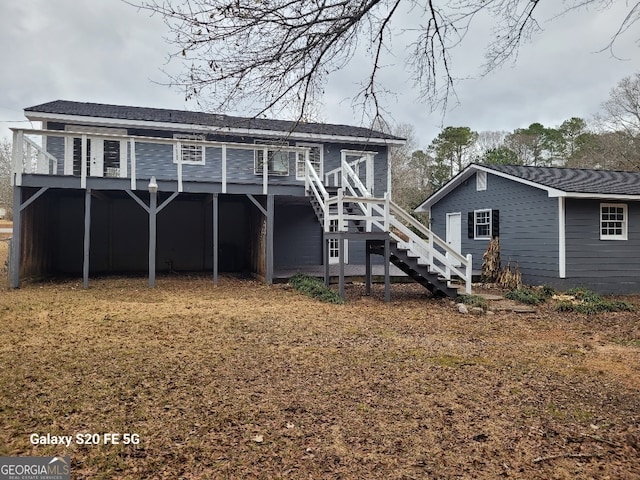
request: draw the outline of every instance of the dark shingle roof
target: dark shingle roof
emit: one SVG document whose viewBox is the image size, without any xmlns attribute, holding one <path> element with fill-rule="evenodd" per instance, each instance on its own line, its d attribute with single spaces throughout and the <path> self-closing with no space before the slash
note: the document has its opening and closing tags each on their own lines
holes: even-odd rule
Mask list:
<svg viewBox="0 0 640 480">
<path fill-rule="evenodd" d="M 640 195 L 640 172 L 610 171 L 604 170 L 549 167 L 500 165 L 496 166 L 490 165 L 484 167 L 545 186 L 566 192 L 577 193 L 604 194 Z"/>
<path fill-rule="evenodd" d="M 30 112 L 128 120 L 183 124 L 224 128 L 232 128 L 261 130 L 287 133 L 291 132 L 324 135 L 355 137 L 361 139 L 405 140 L 395 136 L 365 128 L 346 125 L 311 123 L 296 123 L 292 121 L 257 118 L 249 118 L 199 112 L 154 108 L 114 105 L 58 100 L 27 108 L 24 112 Z"/>
</svg>

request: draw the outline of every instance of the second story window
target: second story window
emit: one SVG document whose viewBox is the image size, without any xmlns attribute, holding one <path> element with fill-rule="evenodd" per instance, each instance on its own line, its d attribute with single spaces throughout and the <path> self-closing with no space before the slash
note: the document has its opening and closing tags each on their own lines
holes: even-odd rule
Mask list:
<svg viewBox="0 0 640 480">
<path fill-rule="evenodd" d="M 269 147 L 267 154 L 267 169 L 269 175 L 289 176 L 289 152 L 272 147 Z M 263 174 L 264 156 L 264 148 L 257 147 L 254 151 L 254 174 Z M 255 140 L 255 145 L 272 145 L 277 144 L 275 140 Z M 282 143 L 282 147 L 288 146 L 288 143 Z"/>
<path fill-rule="evenodd" d="M 201 165 L 205 165 L 205 148 L 202 144 L 192 141 L 201 141 L 205 140 L 204 135 L 195 135 L 175 134 L 173 139 L 180 140 L 180 152 L 176 143 L 174 146 L 174 163 L 178 163 L 178 158 L 182 164 Z"/>
</svg>

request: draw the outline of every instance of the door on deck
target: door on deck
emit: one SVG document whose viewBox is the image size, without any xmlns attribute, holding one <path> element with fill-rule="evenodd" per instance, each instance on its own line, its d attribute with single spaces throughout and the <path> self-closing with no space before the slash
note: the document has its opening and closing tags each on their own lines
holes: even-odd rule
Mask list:
<svg viewBox="0 0 640 480">
<path fill-rule="evenodd" d="M 461 230 L 461 212 L 457 212 L 455 213 L 447 213 L 446 218 L 446 240 L 447 244 L 457 252 L 461 252 L 461 241 L 462 237 Z M 460 266 L 459 261 L 456 266 Z M 449 255 L 447 252 L 447 256 Z"/>
<path fill-rule="evenodd" d="M 82 175 L 82 163 L 86 161 L 87 175 L 93 177 L 127 177 L 127 140 L 111 139 L 103 137 L 91 136 L 91 133 L 103 133 L 117 135 L 126 135 L 127 130 L 67 125 L 67 131 L 86 133 L 86 152 L 83 160 L 82 155 L 82 145 L 83 137 L 66 138 L 68 147 L 65 157 L 65 174 Z"/>
</svg>

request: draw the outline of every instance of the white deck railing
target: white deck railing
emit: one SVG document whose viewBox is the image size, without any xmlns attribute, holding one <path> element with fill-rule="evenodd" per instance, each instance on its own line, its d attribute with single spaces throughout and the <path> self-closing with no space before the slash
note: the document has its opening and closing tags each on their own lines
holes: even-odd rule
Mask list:
<svg viewBox="0 0 640 480">
<path fill-rule="evenodd" d="M 222 193 L 227 193 L 227 184 L 234 181 L 233 174 L 228 167 L 228 151 L 241 151 L 262 152 L 262 172 L 252 175 L 261 180 L 263 195 L 268 193 L 271 175 L 277 173 L 269 168 L 268 157 L 270 150 L 308 157 L 309 147 L 298 147 L 294 146 L 211 141 L 192 139 L 187 140 L 168 138 L 122 135 L 106 133 L 81 132 L 37 129 L 13 129 L 12 173 L 11 180 L 13 185 L 22 186 L 22 174 L 61 175 L 73 175 L 73 139 L 80 139 L 80 159 L 87 159 L 89 152 L 88 141 L 94 139 L 120 141 L 120 167 L 112 169 L 110 177 L 130 179 L 130 188 L 136 191 L 139 178 L 148 180 L 157 173 L 149 172 L 141 178 L 137 162 L 137 144 L 173 145 L 174 156 L 161 160 L 175 167 L 175 178 L 171 178 L 178 183 L 178 192 L 183 192 L 184 170 L 186 163 L 182 162 L 181 155 L 174 153 L 182 151 L 182 145 L 192 145 L 220 149 L 220 166 L 216 173 L 220 175 L 221 189 Z M 64 138 L 64 158 L 57 158 L 46 150 L 46 138 Z M 95 175 L 91 175 L 91 168 L 87 166 L 86 161 L 80 161 L 80 188 L 86 188 L 87 178 L 105 176 L 103 168 Z M 59 165 L 64 165 L 63 172 L 59 172 Z M 255 166 L 251 158 L 251 170 Z"/>
<path fill-rule="evenodd" d="M 464 256 L 455 250 L 442 239 L 395 203 L 390 200 L 388 193 L 382 198 L 373 197 L 373 152 L 364 152 L 360 158 L 350 163 L 345 157 L 354 153 L 350 151 L 343 151 L 341 166 L 325 174 L 325 182 L 339 187 L 336 196 L 330 196 L 307 158 L 306 163 L 307 191 L 314 195 L 323 213 L 324 231 L 329 233 L 331 220 L 337 220 L 338 231 L 347 232 L 349 222 L 365 222 L 365 232 L 379 231 L 388 232 L 400 249 L 406 250 L 408 255 L 417 258 L 418 263 L 428 268 L 430 272 L 439 274 L 448 281 L 457 275 L 465 284 L 465 293 L 471 294 L 472 270 L 472 258 L 471 254 Z M 361 180 L 358 167 L 363 164 L 367 167 L 365 173 L 366 185 Z M 351 206 L 350 210 L 346 209 L 347 205 Z"/>
</svg>

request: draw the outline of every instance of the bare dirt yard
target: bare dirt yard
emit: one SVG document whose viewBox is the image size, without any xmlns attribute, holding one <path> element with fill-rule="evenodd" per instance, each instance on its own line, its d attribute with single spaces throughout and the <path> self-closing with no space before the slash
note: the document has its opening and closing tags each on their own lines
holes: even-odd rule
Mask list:
<svg viewBox="0 0 640 480">
<path fill-rule="evenodd" d="M 70 456 L 73 479 L 278 479 L 640 479 L 640 317 L 639 313 L 559 314 L 548 304 L 526 314 L 503 312 L 482 316 L 462 315 L 446 300 L 433 300 L 415 285 L 392 285 L 392 303 L 385 304 L 380 286 L 372 297 L 364 297 L 362 285 L 349 286 L 346 305 L 325 304 L 299 294 L 287 285 L 267 286 L 256 281 L 226 276 L 217 288 L 205 277 L 159 277 L 156 289 L 148 289 L 144 278 L 94 279 L 85 291 L 78 280 L 28 284 L 15 291 L 0 286 L 0 456 Z M 69 446 L 34 444 L 33 434 L 72 436 Z M 104 433 L 120 433 L 118 445 Z M 629 299 L 640 307 L 640 297 Z"/>
</svg>

